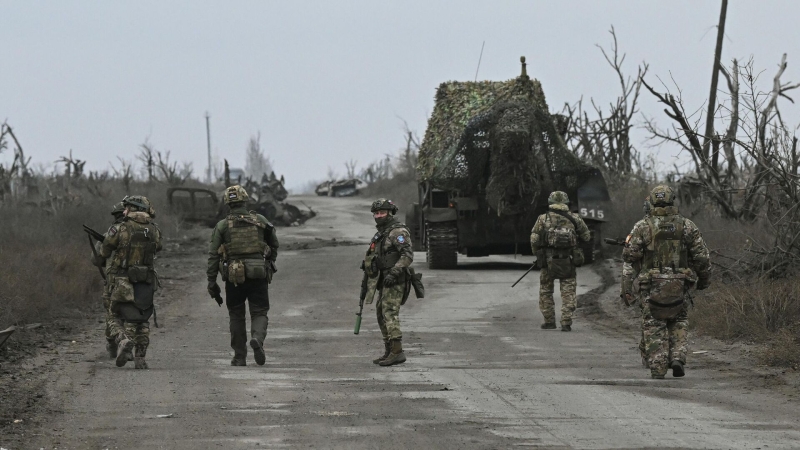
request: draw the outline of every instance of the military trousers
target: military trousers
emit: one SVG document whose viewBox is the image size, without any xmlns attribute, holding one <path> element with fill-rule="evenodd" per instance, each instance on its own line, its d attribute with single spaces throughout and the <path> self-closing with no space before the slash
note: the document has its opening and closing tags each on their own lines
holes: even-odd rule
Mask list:
<svg viewBox="0 0 800 450">
<path fill-rule="evenodd" d="M 379 291 L 379 298 L 376 304 L 376 311 L 378 323 L 382 334 L 383 340 L 386 341 L 402 338 L 402 333 L 400 327 L 399 313 L 403 297 L 405 287 L 405 283 L 399 283 L 389 287 L 385 287 Z"/>
<path fill-rule="evenodd" d="M 262 346 L 267 334 L 269 305 L 268 284 L 266 279 L 259 280 L 247 280 L 237 286 L 230 282 L 225 282 L 226 304 L 229 315 L 231 339 L 230 345 L 234 352 L 234 359 L 245 360 L 247 355 L 246 303 L 249 303 L 251 326 L 251 338 L 257 339 L 258 343 Z"/>
<path fill-rule="evenodd" d="M 107 287 L 104 291 L 103 298 L 104 307 L 106 311 L 106 328 L 105 332 L 107 341 L 112 341 L 118 344 L 124 339 L 133 340 L 135 347 L 134 355 L 140 357 L 145 357 L 150 341 L 150 329 L 148 321 L 136 322 L 127 321 L 118 313 L 114 311 L 114 301 L 112 301 L 112 294 L 116 285 L 114 275 L 109 274 L 107 282 Z M 119 300 L 126 302 L 133 302 L 132 291 L 129 295 L 120 296 Z"/>
<path fill-rule="evenodd" d="M 642 345 L 646 359 L 653 375 L 666 375 L 672 361 L 679 361 L 685 364 L 688 347 L 688 301 L 684 303 L 684 307 L 674 319 L 666 320 L 661 320 L 653 318 L 650 310 L 650 306 L 645 300 L 642 304 Z"/>
<path fill-rule="evenodd" d="M 555 279 L 550 276 L 547 268 L 542 268 L 540 274 L 539 305 L 542 314 L 546 323 L 555 323 L 555 302 L 553 297 L 555 286 Z M 572 325 L 572 317 L 576 307 L 576 277 L 559 280 L 562 303 L 561 314 L 561 325 Z"/>
</svg>

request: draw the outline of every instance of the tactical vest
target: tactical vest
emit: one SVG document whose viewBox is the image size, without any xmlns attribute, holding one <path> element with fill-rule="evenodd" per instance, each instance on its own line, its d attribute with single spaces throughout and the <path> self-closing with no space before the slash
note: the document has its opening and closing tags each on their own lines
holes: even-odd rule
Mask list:
<svg viewBox="0 0 800 450">
<path fill-rule="evenodd" d="M 665 268 L 671 268 L 673 273 L 678 269 L 688 268 L 688 258 L 687 248 L 683 245 L 684 225 L 684 218 L 679 215 L 667 215 L 663 216 L 656 216 L 658 223 L 657 227 L 652 215 L 645 218 L 650 229 L 652 238 L 645 248 L 643 257 L 642 270 L 656 269 L 661 272 Z"/>
<path fill-rule="evenodd" d="M 226 255 L 228 260 L 243 258 L 247 256 L 258 255 L 264 255 L 269 247 L 266 243 L 264 238 L 267 228 L 266 224 L 259 222 L 255 214 L 251 213 L 249 215 L 233 214 L 227 217 L 228 232 L 226 237 L 230 238 L 224 243 Z"/>
<path fill-rule="evenodd" d="M 370 250 L 375 251 L 376 255 L 375 259 L 374 259 L 377 270 L 386 270 L 392 268 L 400 259 L 401 255 L 393 245 L 386 249 L 385 243 L 390 232 L 395 229 L 400 228 L 407 228 L 404 224 L 398 222 L 390 225 L 384 230 L 376 234 L 371 241 Z"/>
<path fill-rule="evenodd" d="M 153 282 L 151 274 L 153 269 L 155 256 L 157 247 L 158 231 L 156 226 L 151 223 L 144 224 L 131 220 L 126 220 L 125 224 L 129 234 L 129 238 L 116 250 L 119 254 L 120 267 L 134 283 L 139 282 Z"/>
</svg>

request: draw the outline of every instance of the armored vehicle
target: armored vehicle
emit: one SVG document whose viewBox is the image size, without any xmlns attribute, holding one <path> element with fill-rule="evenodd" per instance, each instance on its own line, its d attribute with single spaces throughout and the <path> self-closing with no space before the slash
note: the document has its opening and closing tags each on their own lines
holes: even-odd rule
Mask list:
<svg viewBox="0 0 800 450">
<path fill-rule="evenodd" d="M 419 201 L 408 208 L 406 222 L 411 230 L 416 251 L 426 250 L 429 268 L 455 268 L 458 253 L 471 257 L 498 254 L 531 255 L 530 232 L 538 216 L 547 210 L 547 196 L 554 190 L 566 191 L 570 198 L 570 209 L 582 215 L 594 237 L 583 250 L 589 262 L 600 244 L 600 225 L 608 219 L 609 193 L 600 170 L 582 161 L 566 148 L 563 137 L 564 123 L 550 114 L 540 82 L 527 76 L 525 60 L 522 56 L 522 72 L 519 77 L 506 81 L 457 82 L 453 81 L 442 83 L 437 90 L 434 107 L 420 150 L 417 170 Z"/>
</svg>

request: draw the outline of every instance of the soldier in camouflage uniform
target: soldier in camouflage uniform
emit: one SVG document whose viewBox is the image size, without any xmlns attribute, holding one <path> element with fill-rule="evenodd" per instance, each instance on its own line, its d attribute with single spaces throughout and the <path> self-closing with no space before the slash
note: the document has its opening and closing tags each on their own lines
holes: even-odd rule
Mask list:
<svg viewBox="0 0 800 450">
<path fill-rule="evenodd" d="M 697 226 L 690 220 L 680 215 L 674 204 L 674 194 L 671 188 L 662 185 L 653 189 L 649 198 L 652 208 L 651 215 L 636 223 L 626 240 L 623 257 L 622 292 L 623 300 L 630 304 L 637 294 L 641 301 L 642 317 L 642 335 L 645 357 L 653 378 L 662 379 L 671 367 L 674 377 L 684 377 L 688 342 L 688 326 L 687 311 L 691 300 L 690 288 L 703 289 L 708 288 L 711 268 L 708 249 Z"/>
<path fill-rule="evenodd" d="M 638 293 L 633 293 L 632 297 L 626 297 L 624 287 L 620 295 L 626 306 L 631 306 L 635 303 L 640 300 Z M 649 368 L 647 361 L 647 357 L 645 349 L 643 332 L 640 337 L 640 341 L 638 346 L 642 360 L 642 364 L 645 368 Z M 640 263 L 635 265 L 631 263 L 623 261 L 623 273 L 638 273 L 640 269 Z M 652 208 L 649 199 L 649 194 L 644 200 L 642 209 L 645 218 L 650 217 Z"/>
<path fill-rule="evenodd" d="M 225 285 L 226 301 L 230 322 L 231 346 L 234 352 L 231 365 L 236 366 L 245 366 L 247 354 L 246 302 L 249 302 L 251 325 L 251 337 L 249 343 L 253 350 L 255 362 L 259 365 L 264 365 L 266 360 L 263 344 L 267 334 L 269 303 L 268 286 L 274 273 L 279 244 L 274 226 L 262 215 L 246 210 L 247 192 L 241 186 L 235 185 L 226 189 L 224 201 L 230 208 L 230 213 L 226 218 L 218 222 L 213 230 L 210 243 L 207 273 L 209 294 L 214 298 L 218 298 L 221 290 L 216 281 L 217 273 L 221 273 Z"/>
<path fill-rule="evenodd" d="M 379 297 L 376 306 L 377 318 L 384 342 L 385 353 L 372 362 L 384 366 L 389 366 L 406 362 L 406 357 L 402 348 L 402 333 L 400 329 L 399 312 L 401 306 L 409 295 L 410 281 L 408 269 L 413 261 L 413 252 L 409 229 L 394 218 L 399 208 L 390 200 L 381 198 L 372 203 L 371 210 L 378 231 L 372 239 L 364 260 L 364 269 L 367 275 L 368 291 L 365 302 L 371 304 L 376 291 Z"/>
<path fill-rule="evenodd" d="M 117 343 L 115 337 L 111 331 L 114 318 L 110 308 L 111 304 L 111 287 L 114 281 L 109 278 L 114 276 L 108 273 L 111 268 L 111 261 L 106 260 L 104 270 L 106 273 L 106 284 L 104 288 L 102 297 L 103 301 L 104 309 L 106 313 L 105 324 L 106 349 L 110 358 L 115 359 L 117 355 Z M 111 214 L 114 218 L 113 224 L 118 224 L 124 221 L 124 217 L 125 207 L 121 201 L 112 206 Z M 99 253 L 99 245 L 96 245 L 98 251 Z M 104 236 L 108 236 L 107 232 Z"/>
<path fill-rule="evenodd" d="M 116 366 L 123 367 L 129 360 L 134 359 L 135 369 L 147 369 L 146 354 L 149 343 L 149 317 L 154 312 L 153 298 L 157 285 L 157 276 L 154 269 L 155 254 L 162 249 L 160 229 L 152 221 L 155 212 L 147 198 L 142 196 L 127 196 L 122 202 L 124 209 L 122 221 L 111 226 L 99 246 L 97 258 L 95 264 L 102 267 L 109 259 L 110 263 L 106 270 L 108 276 L 107 287 L 109 294 L 112 319 L 109 332 L 117 344 Z M 131 355 L 135 347 L 135 354 Z"/>
<path fill-rule="evenodd" d="M 539 305 L 544 318 L 541 329 L 555 329 L 554 281 L 559 278 L 562 302 L 561 317 L 561 331 L 571 331 L 572 315 L 576 307 L 576 272 L 575 267 L 583 264 L 583 254 L 577 243 L 578 239 L 588 243 L 591 239 L 591 233 L 580 216 L 569 211 L 567 194 L 561 191 L 554 191 L 548 196 L 549 211 L 539 216 L 531 232 L 531 247 L 541 267 L 540 280 Z"/>
</svg>

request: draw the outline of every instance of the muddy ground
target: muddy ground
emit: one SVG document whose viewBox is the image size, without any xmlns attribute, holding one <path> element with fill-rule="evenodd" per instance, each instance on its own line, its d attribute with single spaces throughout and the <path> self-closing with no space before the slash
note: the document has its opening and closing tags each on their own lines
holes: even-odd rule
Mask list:
<svg viewBox="0 0 800 450">
<path fill-rule="evenodd" d="M 373 233 L 367 199 L 304 198 L 320 215 L 303 226 L 279 229 L 282 245 L 275 282 L 270 287 L 271 307 L 266 366 L 230 367 L 226 313 L 205 294 L 205 244 L 209 230 L 197 229 L 169 238 L 158 267 L 165 285 L 158 298 L 160 329 L 153 328 L 148 372 L 116 367 L 105 357 L 100 316 L 72 317 L 67 323 L 46 324 L 13 336 L 36 344 L 9 349 L 0 368 L 0 447 L 7 448 L 504 448 L 523 446 L 554 448 L 797 448 L 800 444 L 796 374 L 758 367 L 745 348 L 693 337 L 693 350 L 685 379 L 651 380 L 638 357 L 636 313 L 618 304 L 615 275 L 620 270 L 613 258 L 579 270 L 579 307 L 573 332 L 543 331 L 535 300 L 539 274 L 533 273 L 512 290 L 509 286 L 526 268 L 525 262 L 508 257 L 461 259 L 458 271 L 431 271 L 424 266 L 424 253 L 415 254 L 417 270 L 424 272 L 428 299 L 411 299 L 401 312 L 408 363 L 388 369 L 370 364 L 382 349 L 373 306 L 366 306 L 361 335 L 352 335 L 360 276 L 357 270 L 363 247 Z"/>
</svg>

